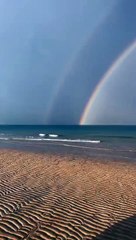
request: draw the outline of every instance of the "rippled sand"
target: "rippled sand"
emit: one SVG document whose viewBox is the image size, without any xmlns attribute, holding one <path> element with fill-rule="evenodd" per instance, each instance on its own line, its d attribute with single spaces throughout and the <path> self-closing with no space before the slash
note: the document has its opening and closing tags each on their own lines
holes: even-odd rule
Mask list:
<svg viewBox="0 0 136 240">
<path fill-rule="evenodd" d="M 97 161 L 81 159 L 76 157 L 48 155 L 43 154 L 25 153 L 14 151 L 1 150 L 0 153 L 0 239 L 34 239 L 53 239 L 61 240 L 66 239 L 70 240 L 113 239 L 136 239 L 136 164 L 106 162 L 104 163 Z"/>
</svg>

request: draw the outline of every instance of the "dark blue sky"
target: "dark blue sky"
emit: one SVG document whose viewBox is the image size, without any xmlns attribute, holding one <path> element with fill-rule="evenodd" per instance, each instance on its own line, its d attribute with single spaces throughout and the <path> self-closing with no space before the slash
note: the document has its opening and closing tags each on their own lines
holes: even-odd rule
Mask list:
<svg viewBox="0 0 136 240">
<path fill-rule="evenodd" d="M 0 107 L 0 124 L 78 124 L 83 113 L 86 105 L 95 88 L 103 76 L 117 58 L 136 38 L 136 30 L 135 26 L 136 18 L 136 0 L 118 0 L 56 0 L 26 0 L 22 1 L 14 0 L 11 3 L 7 0 L 1 0 L 0 3 Z M 111 118 L 108 117 L 103 119 L 106 113 L 102 107 L 103 111 L 99 111 L 98 104 L 93 113 L 93 118 L 88 117 L 88 123 L 95 123 L 95 122 L 107 124 L 114 123 L 136 123 L 134 115 L 136 98 L 134 93 L 136 89 L 132 88 L 130 93 L 134 95 L 133 101 L 126 101 L 126 89 L 128 89 L 128 81 L 127 74 L 123 74 L 121 79 L 118 77 L 119 86 L 124 82 L 120 97 L 122 104 L 123 119 L 117 111 L 116 116 L 111 112 Z M 125 64 L 126 71 L 130 74 L 130 64 Z M 131 81 L 135 81 L 135 71 L 131 68 L 133 76 Z M 124 65 L 123 64 L 118 72 L 119 77 Z M 109 88 L 112 93 L 117 90 Z M 130 60 L 133 63 L 134 57 Z M 110 101 L 114 102 L 114 97 Z"/>
</svg>

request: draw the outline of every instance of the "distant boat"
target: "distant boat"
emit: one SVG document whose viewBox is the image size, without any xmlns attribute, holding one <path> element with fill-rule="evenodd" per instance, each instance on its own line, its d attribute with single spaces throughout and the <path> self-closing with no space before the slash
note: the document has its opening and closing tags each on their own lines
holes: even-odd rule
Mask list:
<svg viewBox="0 0 136 240">
<path fill-rule="evenodd" d="M 39 136 L 41 137 L 45 137 L 46 134 L 40 133 Z"/>
<path fill-rule="evenodd" d="M 39 136 L 42 137 L 46 137 L 44 136 L 48 137 L 46 136 L 53 138 L 57 138 L 59 136 L 56 134 L 48 134 L 40 133 Z"/>
<path fill-rule="evenodd" d="M 55 138 L 59 136 L 56 134 L 49 134 L 48 133 L 49 137 L 52 137 Z"/>
</svg>

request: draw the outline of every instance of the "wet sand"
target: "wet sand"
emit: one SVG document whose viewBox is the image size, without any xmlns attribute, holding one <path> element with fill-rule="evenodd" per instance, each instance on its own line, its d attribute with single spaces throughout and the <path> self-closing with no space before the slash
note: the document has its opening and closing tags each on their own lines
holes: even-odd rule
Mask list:
<svg viewBox="0 0 136 240">
<path fill-rule="evenodd" d="M 66 239 L 70 240 L 113 239 L 136 239 L 136 165 L 133 163 L 105 161 L 100 160 L 86 159 L 82 157 L 63 156 L 47 154 L 42 154 L 23 152 L 11 150 L 0 150 L 0 239 L 4 240 L 9 239 L 53 239 L 62 240 Z"/>
</svg>

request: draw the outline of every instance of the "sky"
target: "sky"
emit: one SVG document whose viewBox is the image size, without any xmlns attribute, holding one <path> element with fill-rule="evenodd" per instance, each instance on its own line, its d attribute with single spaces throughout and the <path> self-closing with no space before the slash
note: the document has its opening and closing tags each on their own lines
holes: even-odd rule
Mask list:
<svg viewBox="0 0 136 240">
<path fill-rule="evenodd" d="M 135 43 L 136 37 L 136 30 L 135 26 L 136 18 L 136 0 L 70 0 L 25 0 L 21 1 L 15 0 L 1 0 L 0 3 L 0 124 L 136 124 L 136 87 L 135 72 L 136 53 L 135 46 L 132 50 L 122 61 L 117 64 L 121 56 Z M 114 64 L 114 69 L 103 84 L 100 84 L 107 72 L 111 69 Z M 101 86 L 97 92 L 98 86 Z"/>
</svg>

